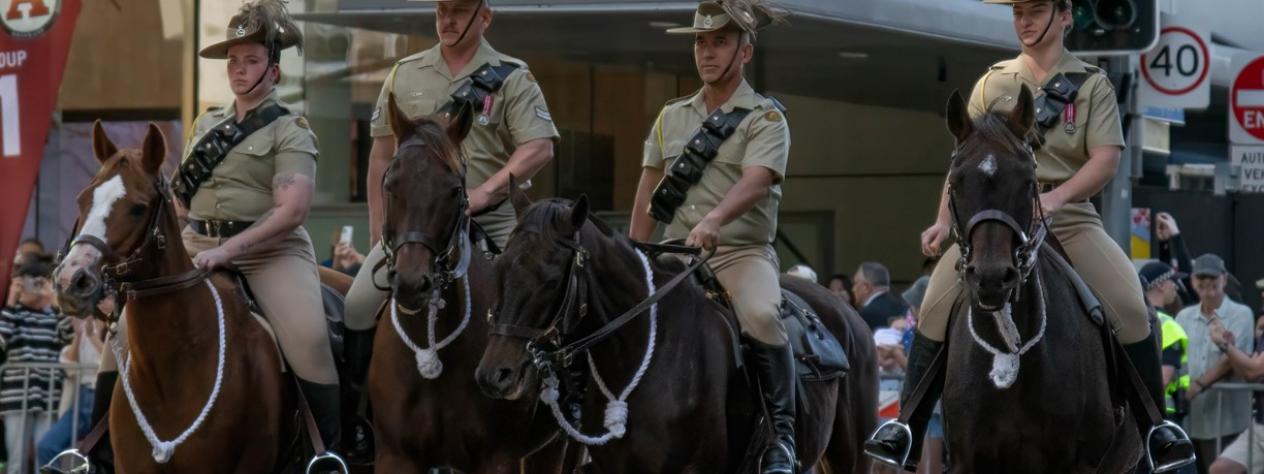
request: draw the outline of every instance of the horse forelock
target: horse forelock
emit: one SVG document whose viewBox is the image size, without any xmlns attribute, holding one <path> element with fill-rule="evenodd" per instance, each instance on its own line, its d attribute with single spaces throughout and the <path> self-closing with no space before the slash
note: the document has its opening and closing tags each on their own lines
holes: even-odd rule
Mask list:
<svg viewBox="0 0 1264 474">
<path fill-rule="evenodd" d="M 420 117 L 412 123 L 415 138 L 420 140 L 423 149 L 427 150 L 429 155 L 443 164 L 452 172 L 464 176 L 464 169 L 460 160 L 460 149 L 456 144 L 452 143 L 442 125 L 425 117 Z"/>
</svg>

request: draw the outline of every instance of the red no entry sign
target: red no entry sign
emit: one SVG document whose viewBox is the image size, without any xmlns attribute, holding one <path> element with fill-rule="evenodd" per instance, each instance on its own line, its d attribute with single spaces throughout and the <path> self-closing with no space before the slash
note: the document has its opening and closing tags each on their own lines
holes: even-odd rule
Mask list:
<svg viewBox="0 0 1264 474">
<path fill-rule="evenodd" d="M 1232 141 L 1236 143 L 1257 143 L 1264 142 L 1264 55 L 1248 59 L 1234 81 L 1230 93 L 1231 135 Z"/>
</svg>

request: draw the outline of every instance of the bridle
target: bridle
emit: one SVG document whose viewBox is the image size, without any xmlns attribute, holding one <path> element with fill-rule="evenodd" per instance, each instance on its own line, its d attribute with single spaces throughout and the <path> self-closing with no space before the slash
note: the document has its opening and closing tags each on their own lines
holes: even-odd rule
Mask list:
<svg viewBox="0 0 1264 474">
<path fill-rule="evenodd" d="M 1025 229 L 1006 211 L 992 208 L 979 211 L 970 217 L 963 227 L 957 208 L 954 190 L 950 183 L 948 191 L 948 201 L 949 211 L 952 221 L 952 231 L 959 247 L 961 255 L 956 265 L 958 272 L 963 274 L 973 250 L 971 240 L 972 233 L 981 223 L 994 222 L 1002 224 L 1012 231 L 1019 242 L 1011 254 L 1012 263 L 1019 273 L 1020 278 L 1018 288 L 1026 283 L 1036 263 L 1037 251 L 1044 243 L 1048 234 L 1048 223 L 1039 200 L 1039 190 L 1034 181 L 1029 189 L 1030 196 L 1036 215 Z M 1034 161 L 1034 152 L 1030 144 L 1024 144 L 1025 156 Z M 1015 302 L 1020 292 L 1012 291 L 1009 299 Z M 956 161 L 960 150 L 959 146 L 953 153 L 952 160 Z"/>
<path fill-rule="evenodd" d="M 404 246 L 412 244 L 421 245 L 431 251 L 433 272 L 432 282 L 434 289 L 443 289 L 462 277 L 468 269 L 471 257 L 470 238 L 471 217 L 466 211 L 469 206 L 466 190 L 464 172 L 460 175 L 459 198 L 457 216 L 450 225 L 444 243 L 441 244 L 438 238 L 421 231 L 410 231 L 396 237 L 390 228 L 389 207 L 385 205 L 386 201 L 385 179 L 390 170 L 382 176 L 383 210 L 382 249 L 385 257 L 372 269 L 374 274 L 385 265 L 387 272 L 389 285 L 383 286 L 374 281 L 374 286 L 383 291 L 390 291 L 396 272 L 396 260 L 398 253 Z M 418 136 L 412 136 L 400 143 L 399 150 L 414 147 L 429 148 L 427 142 Z"/>
<path fill-rule="evenodd" d="M 109 295 L 122 296 L 121 300 L 116 302 L 114 314 L 106 315 L 105 320 L 110 323 L 116 322 L 127 299 L 163 294 L 193 287 L 210 275 L 207 271 L 198 268 L 176 275 L 137 279 L 138 269 L 154 263 L 153 255 L 163 252 L 168 244 L 162 230 L 162 225 L 168 214 L 173 212 L 169 201 L 170 187 L 166 179 L 160 176 L 154 179 L 155 198 L 148 205 L 157 207 L 146 223 L 147 231 L 142 241 L 127 256 L 120 256 L 102 239 L 89 235 L 80 235 L 67 240 L 57 258 L 58 268 L 73 247 L 81 244 L 93 247 L 101 253 L 101 264 L 100 268 L 102 297 Z M 82 222 L 76 222 L 72 235 L 79 232 Z"/>
<path fill-rule="evenodd" d="M 492 313 L 488 313 L 488 321 L 492 324 L 490 334 L 527 340 L 526 349 L 534 366 L 547 376 L 553 374 L 559 369 L 569 367 L 577 355 L 585 353 L 594 345 L 607 339 L 620 329 L 647 311 L 707 262 L 714 251 L 696 258 L 689 266 L 636 305 L 591 333 L 566 343 L 575 336 L 574 331 L 589 313 L 587 281 L 589 277 L 591 254 L 580 242 L 582 227 L 569 238 L 558 238 L 556 243 L 572 252 L 566 276 L 567 283 L 559 306 L 545 327 L 541 328 L 494 322 Z M 680 246 L 647 244 L 634 242 L 637 247 L 655 252 L 662 252 L 700 255 L 700 249 Z"/>
</svg>

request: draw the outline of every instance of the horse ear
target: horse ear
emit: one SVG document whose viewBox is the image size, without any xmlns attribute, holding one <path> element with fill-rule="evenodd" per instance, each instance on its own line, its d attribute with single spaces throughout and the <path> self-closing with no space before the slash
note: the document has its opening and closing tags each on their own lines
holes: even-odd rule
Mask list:
<svg viewBox="0 0 1264 474">
<path fill-rule="evenodd" d="M 1016 104 L 1009 114 L 1007 122 L 1012 132 L 1021 139 L 1025 140 L 1034 126 L 1034 102 L 1032 94 L 1026 85 L 1022 85 Z"/>
<path fill-rule="evenodd" d="M 92 136 L 93 150 L 97 159 L 102 163 L 117 153 L 118 149 L 112 142 L 105 132 L 101 121 L 99 119 L 94 122 Z"/>
<path fill-rule="evenodd" d="M 948 129 L 956 139 L 957 143 L 961 143 L 973 130 L 973 125 L 968 113 L 965 101 L 958 90 L 954 90 L 949 99 L 946 106 L 946 118 Z"/>
<path fill-rule="evenodd" d="M 446 127 L 446 132 L 449 138 L 454 145 L 459 145 L 465 138 L 471 130 L 473 123 L 473 107 L 466 105 L 458 106 L 454 116 L 450 117 Z"/>
<path fill-rule="evenodd" d="M 387 112 L 393 134 L 399 142 L 403 141 L 414 133 L 413 122 L 399 108 L 394 94 L 392 91 L 388 96 Z"/>
<path fill-rule="evenodd" d="M 166 155 L 166 143 L 164 134 L 157 125 L 151 122 L 148 126 L 148 131 L 143 143 L 142 152 L 142 162 L 145 170 L 151 174 L 157 174 L 164 162 Z"/>
<path fill-rule="evenodd" d="M 569 222 L 574 230 L 580 229 L 588 219 L 590 210 L 589 200 L 585 194 L 581 194 L 571 207 L 569 215 Z"/>
<path fill-rule="evenodd" d="M 509 198 L 517 216 L 523 216 L 532 203 L 528 196 L 519 187 L 516 177 L 511 173 L 509 177 L 509 181 L 508 188 Z"/>
</svg>

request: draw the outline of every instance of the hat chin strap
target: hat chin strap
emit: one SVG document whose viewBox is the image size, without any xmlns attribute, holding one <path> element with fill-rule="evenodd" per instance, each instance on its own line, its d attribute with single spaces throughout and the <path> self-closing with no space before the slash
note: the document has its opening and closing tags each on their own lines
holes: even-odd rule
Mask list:
<svg viewBox="0 0 1264 474">
<path fill-rule="evenodd" d="M 462 42 L 468 33 L 474 22 L 477 19 L 480 12 L 484 5 L 484 0 L 479 0 L 478 5 L 474 11 L 458 39 L 452 46 L 454 47 Z"/>
<path fill-rule="evenodd" d="M 1043 31 L 1036 41 L 1030 44 L 1023 42 L 1024 46 L 1030 47 L 1034 47 L 1040 44 L 1045 38 L 1051 27 L 1054 20 L 1058 13 L 1056 7 L 1051 13 L 1048 21 Z"/>
<path fill-rule="evenodd" d="M 739 41 L 736 48 L 734 53 L 730 59 L 718 80 L 723 80 L 731 70 L 736 62 L 736 60 L 744 43 L 743 36 L 744 38 L 744 33 L 739 30 Z"/>
</svg>

